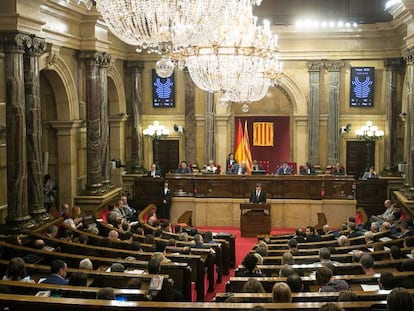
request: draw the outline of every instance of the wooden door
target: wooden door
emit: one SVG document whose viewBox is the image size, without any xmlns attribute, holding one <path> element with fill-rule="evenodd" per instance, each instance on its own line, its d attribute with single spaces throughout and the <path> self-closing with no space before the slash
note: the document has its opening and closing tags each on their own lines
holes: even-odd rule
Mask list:
<svg viewBox="0 0 414 311">
<path fill-rule="evenodd" d="M 159 166 L 163 174 L 171 172 L 176 170 L 179 162 L 179 140 L 159 140 Z"/>
<path fill-rule="evenodd" d="M 346 168 L 347 174 L 356 176 L 354 178 L 359 178 L 363 173 L 366 169 L 367 165 L 373 165 L 373 163 L 366 163 L 372 161 L 367 159 L 375 159 L 374 154 L 375 156 L 375 144 L 376 143 L 372 144 L 372 149 L 368 151 L 367 144 L 365 141 L 347 141 L 346 160 Z M 370 154 L 367 153 L 370 152 Z"/>
</svg>

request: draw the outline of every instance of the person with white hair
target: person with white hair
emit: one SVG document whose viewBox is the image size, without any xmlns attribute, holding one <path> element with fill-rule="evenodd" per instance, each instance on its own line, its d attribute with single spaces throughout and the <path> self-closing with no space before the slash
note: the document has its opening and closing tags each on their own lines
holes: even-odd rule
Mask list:
<svg viewBox="0 0 414 311">
<path fill-rule="evenodd" d="M 81 260 L 79 264 L 79 269 L 88 270 L 93 270 L 93 265 L 92 261 L 88 258 L 85 258 Z"/>
</svg>

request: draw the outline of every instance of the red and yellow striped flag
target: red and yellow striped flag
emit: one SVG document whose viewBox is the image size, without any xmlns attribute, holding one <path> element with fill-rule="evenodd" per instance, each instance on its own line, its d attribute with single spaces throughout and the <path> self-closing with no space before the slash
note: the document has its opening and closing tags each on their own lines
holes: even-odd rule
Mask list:
<svg viewBox="0 0 414 311">
<path fill-rule="evenodd" d="M 247 126 L 247 121 L 245 121 L 244 131 L 243 140 L 243 145 L 244 161 L 246 162 L 247 170 L 247 174 L 249 174 L 251 173 L 252 165 L 252 158 L 250 146 L 248 131 Z"/>
<path fill-rule="evenodd" d="M 238 121 L 238 127 L 236 139 L 235 148 L 235 152 L 234 156 L 236 161 L 240 164 L 242 160 L 243 162 L 243 130 L 242 125 L 240 119 Z"/>
<path fill-rule="evenodd" d="M 273 122 L 254 122 L 253 125 L 253 146 L 273 146 L 274 144 L 274 139 Z"/>
</svg>

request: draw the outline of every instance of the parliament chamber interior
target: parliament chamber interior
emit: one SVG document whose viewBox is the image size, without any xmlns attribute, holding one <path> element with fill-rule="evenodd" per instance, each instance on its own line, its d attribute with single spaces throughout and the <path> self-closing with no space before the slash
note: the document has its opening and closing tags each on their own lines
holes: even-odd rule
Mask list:
<svg viewBox="0 0 414 311">
<path fill-rule="evenodd" d="M 414 92 L 414 2 L 407 0 L 9 0 L 0 2 L 0 309 L 5 310 L 88 310 L 228 310 L 413 310 L 414 281 Z"/>
</svg>

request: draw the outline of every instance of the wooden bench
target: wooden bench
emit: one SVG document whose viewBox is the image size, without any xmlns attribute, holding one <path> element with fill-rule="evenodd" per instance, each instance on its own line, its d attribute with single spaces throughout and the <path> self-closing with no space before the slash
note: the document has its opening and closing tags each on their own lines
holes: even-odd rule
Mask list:
<svg viewBox="0 0 414 311">
<path fill-rule="evenodd" d="M 376 273 L 372 275 L 336 275 L 332 277 L 333 280 L 338 279 L 347 281 L 353 289 L 357 290 L 361 290 L 359 284 L 378 284 L 378 280 L 380 277 L 380 273 Z M 226 292 L 241 292 L 242 285 L 251 277 L 231 277 L 229 281 L 226 284 Z M 271 292 L 274 284 L 278 282 L 286 282 L 287 277 L 256 277 L 262 284 L 266 292 Z M 397 272 L 393 273 L 394 279 L 398 281 L 411 278 L 414 276 L 414 272 Z M 316 284 L 315 276 L 306 276 L 301 278 L 303 283 L 314 289 L 319 288 Z M 355 286 L 351 285 L 355 284 Z"/>
<path fill-rule="evenodd" d="M 303 292 L 299 293 L 292 293 L 292 302 L 337 302 L 339 294 L 339 292 Z M 257 302 L 266 303 L 272 302 L 272 293 L 217 293 L 214 299 L 215 302 L 224 302 L 229 297 L 245 299 L 247 302 L 248 298 Z M 353 291 L 356 295 L 358 301 L 379 301 L 386 300 L 387 296 L 392 290 L 379 290 L 377 291 Z M 408 292 L 412 295 L 414 295 L 414 289 L 408 289 Z"/>
<path fill-rule="evenodd" d="M 30 296 L 6 294 L 0 296 L 0 306 L 3 310 L 7 308 L 11 310 L 26 310 L 29 304 L 32 311 L 54 311 L 58 310 L 67 311 L 73 311 L 74 307 L 78 311 L 102 310 L 106 311 L 120 310 L 165 311 L 178 311 L 182 310 L 211 311 L 252 310 L 258 304 L 254 303 L 179 303 L 157 302 L 147 302 L 143 301 L 131 302 L 117 302 L 106 300 L 78 299 L 76 298 L 71 299 Z M 320 307 L 325 304 L 322 302 L 300 302 L 298 303 L 270 303 L 260 304 L 267 310 L 278 310 L 285 311 L 297 310 L 318 311 Z M 386 301 L 360 301 L 356 302 L 346 302 L 336 303 L 347 310 L 358 311 L 369 311 L 373 305 L 380 305 L 385 311 L 386 305 Z"/>
<path fill-rule="evenodd" d="M 54 259 L 61 259 L 65 261 L 69 267 L 78 267 L 81 260 L 87 257 L 91 260 L 95 267 L 110 267 L 115 262 L 121 263 L 127 268 L 133 268 L 146 270 L 148 265 L 148 261 L 140 260 L 128 260 L 117 258 L 112 258 L 93 256 L 88 256 L 77 254 L 39 250 L 21 246 L 12 245 L 1 241 L 0 244 L 4 249 L 11 248 L 19 251 L 23 253 L 31 253 L 36 254 L 40 257 L 44 258 L 43 263 L 49 266 Z M 191 271 L 190 267 L 187 263 L 175 262 L 161 264 L 161 272 L 169 275 L 175 282 L 177 290 L 181 291 L 186 300 L 191 300 Z"/>
</svg>

